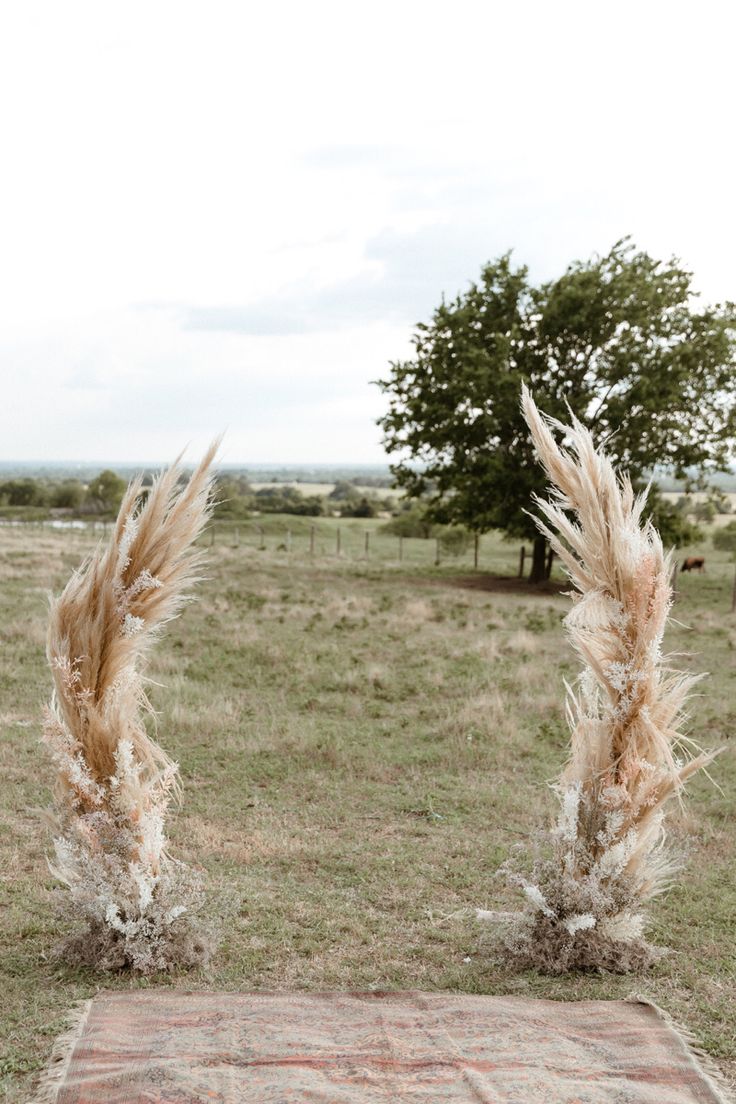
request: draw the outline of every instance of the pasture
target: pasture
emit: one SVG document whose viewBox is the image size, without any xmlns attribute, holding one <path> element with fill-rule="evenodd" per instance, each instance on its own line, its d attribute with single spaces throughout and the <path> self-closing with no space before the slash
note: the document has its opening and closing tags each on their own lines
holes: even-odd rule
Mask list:
<svg viewBox="0 0 736 1104">
<path fill-rule="evenodd" d="M 223 913 L 222 945 L 206 971 L 154 979 L 154 983 L 189 988 L 414 988 L 568 998 L 599 998 L 644 993 L 686 1024 L 728 1075 L 736 1079 L 736 989 L 734 835 L 736 825 L 733 672 L 736 619 L 730 612 L 733 564 L 706 547 L 707 574 L 678 577 L 678 599 L 667 645 L 680 665 L 711 672 L 692 708 L 691 735 L 701 744 L 727 746 L 708 778 L 696 778 L 683 813 L 671 812 L 671 843 L 686 854 L 681 884 L 654 904 L 653 938 L 673 951 L 646 976 L 573 975 L 554 979 L 510 970 L 495 950 L 492 932 L 474 920 L 473 908 L 512 908 L 518 901 L 493 874 L 502 860 L 555 810 L 545 783 L 559 772 L 567 744 L 562 680 L 574 678 L 577 664 L 563 640 L 560 621 L 569 602 L 551 586 L 536 590 L 494 583 L 483 572 L 516 574 L 519 546 L 484 537 L 478 575 L 472 571 L 472 550 L 435 568 L 431 542 L 407 542 L 399 563 L 395 538 L 378 537 L 375 523 L 342 521 L 341 557 L 335 556 L 335 522 L 319 518 L 315 556 L 309 556 L 311 518 L 269 519 L 267 532 L 218 527 L 204 584 L 161 642 L 150 670 L 159 741 L 180 763 L 185 788 L 182 808 L 171 824 L 172 852 L 207 869 L 214 907 Z M 0 1080 L 4 1101 L 23 1102 L 71 1003 L 98 990 L 151 983 L 72 970 L 51 956 L 59 932 L 42 810 L 49 804 L 50 769 L 39 745 L 39 713 L 51 685 L 44 659 L 46 591 L 59 591 L 93 538 L 85 533 L 0 528 L 0 788 L 2 1050 Z M 364 535 L 373 533 L 366 559 Z"/>
</svg>

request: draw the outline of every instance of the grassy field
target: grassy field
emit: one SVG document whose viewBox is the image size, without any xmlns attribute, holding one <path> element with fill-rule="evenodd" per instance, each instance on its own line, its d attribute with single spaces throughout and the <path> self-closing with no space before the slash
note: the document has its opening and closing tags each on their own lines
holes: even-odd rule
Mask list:
<svg viewBox="0 0 736 1104">
<path fill-rule="evenodd" d="M 728 747 L 712 770 L 721 790 L 704 778 L 695 780 L 686 812 L 673 816 L 671 843 L 689 850 L 681 886 L 654 904 L 654 936 L 673 951 L 646 977 L 573 976 L 557 979 L 512 971 L 498 958 L 490 931 L 473 920 L 473 907 L 510 907 L 513 899 L 493 874 L 498 866 L 555 807 L 545 782 L 555 776 L 566 754 L 562 680 L 576 672 L 559 624 L 569 601 L 550 588 L 535 593 L 473 573 L 469 556 L 434 569 L 428 541 L 397 563 L 394 540 L 379 561 L 360 559 L 365 521 L 346 529 L 351 556 L 334 557 L 334 527 L 320 520 L 320 554 L 308 556 L 309 519 L 270 520 L 265 551 L 232 530 L 216 535 L 206 584 L 160 644 L 151 674 L 161 742 L 180 761 L 186 798 L 171 827 L 174 853 L 207 868 L 214 899 L 229 901 L 222 946 L 202 974 L 153 979 L 153 984 L 216 988 L 402 988 L 517 994 L 576 999 L 645 993 L 688 1025 L 729 1076 L 736 1077 L 736 985 L 734 848 L 736 763 L 732 736 L 736 715 L 732 686 L 736 618 L 729 613 L 733 566 L 707 549 L 708 574 L 682 578 L 669 645 L 682 665 L 712 672 L 692 710 L 691 733 L 699 742 Z M 46 591 L 60 588 L 92 539 L 75 533 L 0 529 L 0 717 L 2 760 L 0 804 L 2 1047 L 0 1074 L 2 1100 L 24 1102 L 72 1003 L 97 991 L 152 983 L 73 970 L 51 958 L 59 932 L 42 810 L 49 802 L 50 769 L 39 746 L 39 710 L 50 689 L 43 657 Z M 482 544 L 481 568 L 515 574 L 519 548 L 487 537 Z M 295 531 L 290 552 L 282 539 L 288 525 Z"/>
</svg>

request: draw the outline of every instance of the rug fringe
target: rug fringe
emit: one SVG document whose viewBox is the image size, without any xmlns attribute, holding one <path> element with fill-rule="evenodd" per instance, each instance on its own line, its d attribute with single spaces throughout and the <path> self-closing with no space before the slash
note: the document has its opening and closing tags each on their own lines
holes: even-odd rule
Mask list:
<svg viewBox="0 0 736 1104">
<path fill-rule="evenodd" d="M 675 1032 L 682 1041 L 690 1058 L 699 1068 L 705 1078 L 717 1104 L 736 1104 L 736 1097 L 732 1086 L 718 1067 L 713 1057 L 702 1048 L 691 1031 L 668 1012 L 648 997 L 640 994 L 632 994 L 625 999 L 627 1003 L 635 1003 L 647 1005 Z"/>
<path fill-rule="evenodd" d="M 66 1018 L 67 1029 L 55 1039 L 48 1064 L 41 1077 L 35 1096 L 30 1100 L 28 1104 L 54 1104 L 65 1079 L 75 1046 L 81 1038 L 93 1000 L 89 999 L 80 1002 L 71 1009 Z"/>
</svg>

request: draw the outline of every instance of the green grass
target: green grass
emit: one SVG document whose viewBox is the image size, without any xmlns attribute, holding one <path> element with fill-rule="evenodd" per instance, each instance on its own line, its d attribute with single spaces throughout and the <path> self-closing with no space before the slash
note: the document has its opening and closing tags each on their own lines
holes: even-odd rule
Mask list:
<svg viewBox="0 0 736 1104">
<path fill-rule="evenodd" d="M 733 566 L 707 551 L 708 574 L 682 577 L 670 649 L 690 653 L 680 663 L 712 672 L 692 710 L 691 735 L 706 745 L 728 746 L 712 770 L 721 790 L 702 777 L 694 782 L 685 813 L 672 816 L 671 841 L 690 850 L 681 885 L 653 905 L 654 935 L 673 952 L 644 977 L 574 976 L 555 979 L 512 971 L 495 960 L 491 933 L 473 921 L 473 907 L 509 907 L 514 899 L 493 875 L 498 865 L 554 808 L 546 782 L 557 774 L 566 752 L 562 677 L 573 678 L 576 664 L 563 640 L 560 623 L 568 602 L 561 594 L 474 586 L 471 557 L 435 568 L 428 542 L 415 542 L 401 566 L 372 523 L 342 521 L 344 557 L 334 557 L 335 519 L 316 519 L 324 546 L 310 559 L 309 519 L 288 518 L 294 535 L 291 552 L 277 551 L 283 532 L 270 517 L 265 550 L 217 531 L 206 583 L 159 646 L 151 673 L 161 743 L 179 760 L 185 784 L 184 805 L 171 826 L 174 853 L 206 867 L 215 900 L 227 900 L 229 909 L 221 948 L 205 973 L 153 980 L 152 984 L 216 988 L 416 988 L 571 998 L 617 997 L 643 991 L 688 1026 L 729 1075 L 736 1072 L 733 840 L 736 769 L 731 740 L 736 712 L 731 687 L 736 620 L 729 612 Z M 50 846 L 40 811 L 49 804 L 50 768 L 38 743 L 40 706 L 50 689 L 43 656 L 46 588 L 58 590 L 92 539 L 78 534 L 0 529 L 0 712 L 2 767 L 0 829 L 3 1026 L 0 1083 L 6 1101 L 24 1101 L 71 1004 L 103 987 L 128 989 L 152 982 L 95 975 L 54 962 L 51 953 L 60 931 L 54 908 L 56 893 L 44 859 Z M 519 548 L 488 536 L 481 545 L 481 567 L 515 573 Z M 375 559 L 359 559 L 366 527 L 375 535 Z"/>
</svg>

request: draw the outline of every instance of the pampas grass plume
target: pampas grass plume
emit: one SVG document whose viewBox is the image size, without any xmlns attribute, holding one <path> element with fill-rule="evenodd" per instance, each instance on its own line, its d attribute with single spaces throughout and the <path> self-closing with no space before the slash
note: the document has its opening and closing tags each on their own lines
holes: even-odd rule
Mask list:
<svg viewBox="0 0 736 1104">
<path fill-rule="evenodd" d="M 525 387 L 521 404 L 537 453 L 552 486 L 548 497 L 535 499 L 542 516 L 536 523 L 563 564 L 574 586 L 572 608 L 565 619 L 567 634 L 583 668 L 574 687 L 568 689 L 567 713 L 571 732 L 570 756 L 556 787 L 560 804 L 558 820 L 542 847 L 531 876 L 506 868 L 507 875 L 525 892 L 526 910 L 508 934 L 508 949 L 520 962 L 556 972 L 575 967 L 629 970 L 650 962 L 658 952 L 645 941 L 646 903 L 669 885 L 675 866 L 665 847 L 664 813 L 670 799 L 681 796 L 686 780 L 710 761 L 715 753 L 699 751 L 683 732 L 685 703 L 698 677 L 672 670 L 661 653 L 671 602 L 672 559 L 650 521 L 643 519 L 647 493 L 636 496 L 626 475 L 618 476 L 604 453 L 595 448 L 590 432 L 573 416 L 568 426 L 542 415 Z M 565 448 L 556 442 L 555 432 L 566 438 Z"/>
<path fill-rule="evenodd" d="M 55 764 L 55 859 L 51 869 L 69 889 L 73 912 L 86 923 L 86 930 L 66 946 L 67 953 L 107 969 L 128 966 L 144 972 L 188 964 L 204 957 L 205 947 L 193 924 L 193 909 L 202 896 L 196 876 L 168 855 L 165 831 L 166 811 L 178 791 L 178 767 L 148 733 L 144 718 L 150 710 L 142 676 L 148 651 L 165 624 L 178 614 L 201 568 L 202 555 L 195 543 L 211 515 L 212 463 L 219 444 L 215 441 L 184 486 L 178 461 L 155 480 L 146 492 L 139 477 L 127 488 L 110 541 L 96 550 L 72 576 L 61 595 L 51 603 L 47 650 L 55 690 L 45 716 L 44 737 Z"/>
</svg>

